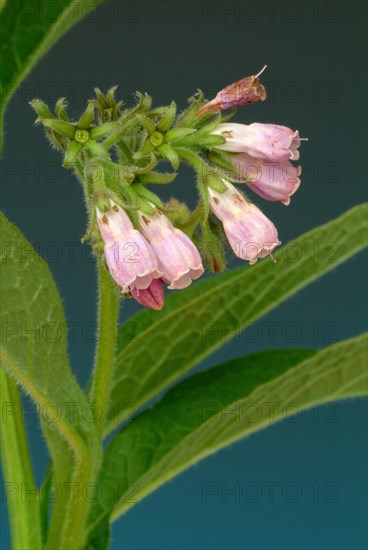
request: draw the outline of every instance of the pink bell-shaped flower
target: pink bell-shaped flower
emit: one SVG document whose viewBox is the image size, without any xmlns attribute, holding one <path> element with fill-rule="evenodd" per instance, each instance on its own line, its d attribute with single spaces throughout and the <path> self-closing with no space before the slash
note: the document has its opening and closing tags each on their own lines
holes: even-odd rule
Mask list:
<svg viewBox="0 0 368 550">
<path fill-rule="evenodd" d="M 161 277 L 162 273 L 158 267 L 158 263 L 156 255 L 154 251 L 143 235 L 135 229 L 128 215 L 117 205 L 111 201 L 111 209 L 104 213 L 96 207 L 97 220 L 101 235 L 105 243 L 104 250 L 106 262 L 113 280 L 121 287 L 123 293 L 127 293 L 135 289 L 141 290 L 146 289 L 151 285 L 152 281 Z"/>
<path fill-rule="evenodd" d="M 150 215 L 140 212 L 139 217 L 140 225 L 141 229 L 157 256 L 159 270 L 163 273 L 162 278 L 168 285 L 168 289 L 181 289 L 190 285 L 193 280 L 198 278 L 202 275 L 204 271 L 200 255 L 196 247 L 187 235 L 173 226 L 169 220 L 159 209 L 155 209 L 154 215 Z"/>
<path fill-rule="evenodd" d="M 227 189 L 221 193 L 216 191 L 208 187 L 210 206 L 215 215 L 222 221 L 225 234 L 233 251 L 236 256 L 253 264 L 259 259 L 271 254 L 274 248 L 280 244 L 277 230 L 273 223 L 253 204 L 246 201 L 245 197 L 230 183 L 225 180 L 222 180 Z"/>
<path fill-rule="evenodd" d="M 255 123 L 247 125 L 236 123 L 225 123 L 220 125 L 210 133 L 217 135 L 221 135 L 226 139 L 226 143 L 216 146 L 217 149 L 234 152 L 244 152 L 253 157 L 273 161 L 279 161 L 298 160 L 300 155 L 298 149 L 300 145 L 300 139 L 298 131 L 294 131 L 287 127 L 278 125 Z"/>
<path fill-rule="evenodd" d="M 234 156 L 230 159 L 239 175 L 243 179 L 250 179 L 247 183 L 248 187 L 263 198 L 270 201 L 278 201 L 287 206 L 290 202 L 290 197 L 296 192 L 300 185 L 301 166 L 295 166 L 290 162 L 273 162 L 266 160 L 254 158 L 245 153 Z"/>
</svg>

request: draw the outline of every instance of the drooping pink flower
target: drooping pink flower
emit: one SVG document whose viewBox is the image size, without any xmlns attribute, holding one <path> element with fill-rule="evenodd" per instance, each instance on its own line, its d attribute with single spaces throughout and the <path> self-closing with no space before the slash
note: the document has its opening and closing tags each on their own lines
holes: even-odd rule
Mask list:
<svg viewBox="0 0 368 550">
<path fill-rule="evenodd" d="M 216 191 L 208 187 L 210 205 L 211 209 L 214 213 L 222 222 L 225 234 L 233 251 L 236 256 L 253 264 L 259 259 L 271 254 L 274 248 L 280 244 L 277 230 L 273 223 L 253 204 L 248 202 L 242 194 L 230 183 L 225 180 L 222 180 L 227 189 L 222 193 Z"/>
<path fill-rule="evenodd" d="M 169 285 L 168 289 L 181 289 L 190 285 L 193 280 L 198 278 L 202 275 L 204 271 L 201 258 L 197 249 L 188 236 L 178 229 L 174 227 L 168 219 L 159 209 L 155 209 L 154 215 L 148 215 L 141 212 L 139 214 L 140 228 L 155 252 L 158 259 L 158 265 L 163 274 L 162 279 Z"/>
<path fill-rule="evenodd" d="M 245 125 L 236 123 L 225 123 L 219 125 L 211 134 L 224 136 L 226 143 L 216 146 L 217 149 L 234 152 L 244 152 L 255 158 L 273 161 L 278 161 L 299 160 L 299 154 L 300 139 L 298 131 L 294 131 L 287 127 L 271 124 L 254 123 L 249 125 Z"/>
<path fill-rule="evenodd" d="M 244 78 L 236 82 L 229 85 L 217 93 L 216 97 L 201 107 L 197 116 L 201 116 L 206 113 L 212 112 L 218 110 L 222 110 L 237 106 L 249 104 L 259 101 L 264 101 L 266 98 L 266 91 L 264 87 L 260 82 L 258 78 L 266 67 L 266 65 L 257 75 Z"/>
<path fill-rule="evenodd" d="M 154 279 L 159 279 L 163 273 L 159 270 L 156 254 L 143 235 L 135 229 L 128 215 L 117 205 L 111 201 L 111 209 L 103 214 L 97 207 L 96 210 L 97 220 L 101 235 L 105 243 L 104 250 L 106 262 L 113 280 L 121 287 L 123 293 L 128 293 L 135 289 L 141 290 L 149 287 Z"/>
<path fill-rule="evenodd" d="M 133 298 L 138 302 L 144 306 L 156 310 L 161 310 L 164 305 L 164 290 L 162 282 L 160 279 L 153 279 L 150 285 L 147 289 L 141 289 L 133 288 L 130 293 Z"/>
<path fill-rule="evenodd" d="M 300 185 L 301 166 L 295 166 L 288 161 L 282 162 L 274 162 L 266 160 L 254 158 L 246 153 L 242 153 L 234 156 L 230 159 L 239 175 L 242 179 L 250 179 L 247 183 L 249 188 L 265 199 L 271 201 L 278 201 L 287 206 L 290 202 L 290 197 L 296 192 Z"/>
</svg>

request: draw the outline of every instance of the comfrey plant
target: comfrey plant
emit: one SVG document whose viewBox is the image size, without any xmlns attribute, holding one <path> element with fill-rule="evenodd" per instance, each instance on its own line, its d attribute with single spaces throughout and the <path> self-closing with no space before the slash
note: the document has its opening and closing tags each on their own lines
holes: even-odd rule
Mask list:
<svg viewBox="0 0 368 550">
<path fill-rule="evenodd" d="M 273 124 L 229 122 L 239 106 L 266 100 L 266 91 L 257 74 L 224 88 L 209 102 L 200 91 L 190 99 L 188 108 L 177 116 L 176 103 L 156 108 L 147 94 L 137 94 L 137 104 L 129 109 L 115 99 L 116 88 L 96 93 L 78 122 L 69 121 L 65 99 L 57 101 L 54 114 L 40 99 L 30 102 L 52 145 L 62 152 L 64 167 L 73 169 L 83 188 L 89 223 L 83 240 L 92 243 L 98 270 L 98 286 L 96 347 L 91 379 L 86 390 L 81 389 L 69 365 L 66 326 L 62 302 L 47 265 L 40 259 L 20 231 L 1 214 L 1 253 L 2 339 L 0 372 L 2 421 L 1 446 L 2 462 L 14 549 L 107 550 L 110 538 L 110 525 L 128 509 L 171 478 L 217 450 L 295 412 L 335 399 L 366 395 L 365 336 L 359 336 L 318 351 L 294 348 L 266 351 L 240 357 L 177 381 L 207 356 L 292 295 L 363 248 L 367 241 L 366 206 L 356 207 L 334 221 L 313 230 L 281 248 L 277 228 L 243 191 L 248 190 L 267 200 L 287 204 L 300 185 L 299 147 L 301 139 L 297 130 Z M 51 462 L 41 487 L 34 480 L 22 412 L 22 401 L 17 384 L 35 401 Z M 152 189 L 173 182 L 181 161 L 194 168 L 199 202 L 193 211 L 174 198 L 164 203 Z M 131 298 L 146 307 L 119 327 L 118 316 L 122 299 Z M 225 271 L 225 247 L 250 265 Z M 200 282 L 205 266 L 217 275 Z M 250 341 L 240 339 L 248 353 Z"/>
<path fill-rule="evenodd" d="M 105 95 L 96 89 L 96 99 L 91 100 L 78 123 L 68 121 L 64 99 L 57 102 L 54 116 L 46 105 L 37 99 L 31 102 L 38 115 L 37 123 L 42 123 L 52 144 L 64 153 L 64 167 L 74 167 L 83 184 L 90 223 L 88 232 L 99 260 L 103 261 L 101 251 L 103 246 L 105 261 L 110 274 L 124 297 L 132 297 L 144 306 L 159 310 L 164 306 L 164 283 L 170 289 L 184 289 L 204 273 L 201 252 L 209 271 L 224 271 L 224 245 L 228 244 L 236 256 L 253 264 L 259 259 L 269 255 L 280 243 L 276 227 L 233 183 L 248 187 L 263 198 L 289 204 L 291 195 L 299 188 L 301 168 L 290 163 L 299 159 L 300 133 L 283 126 L 255 123 L 248 125 L 228 122 L 235 114 L 237 106 L 266 100 L 266 91 L 259 79 L 260 73 L 235 83 L 220 91 L 212 101 L 206 101 L 201 92 L 189 100 L 188 110 L 176 117 L 176 103 L 155 109 L 148 94 L 138 94 L 138 103 L 133 109 L 123 109 L 123 102 L 115 100 L 115 87 Z M 152 184 L 166 184 L 173 181 L 181 161 L 188 163 L 196 173 L 199 200 L 195 212 L 190 212 L 186 205 L 174 200 L 164 204 L 148 186 Z M 158 171 L 159 161 L 169 161 L 175 171 L 169 174 Z M 224 114 L 231 107 L 231 113 Z"/>
</svg>

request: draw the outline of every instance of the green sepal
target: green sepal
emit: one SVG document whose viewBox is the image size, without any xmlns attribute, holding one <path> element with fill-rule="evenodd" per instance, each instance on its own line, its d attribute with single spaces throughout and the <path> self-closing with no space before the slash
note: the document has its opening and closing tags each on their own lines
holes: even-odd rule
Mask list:
<svg viewBox="0 0 368 550">
<path fill-rule="evenodd" d="M 201 223 L 201 241 L 199 250 L 209 270 L 214 273 L 217 272 L 224 272 L 226 263 L 225 258 L 225 250 L 223 242 L 221 238 L 221 232 L 218 226 L 212 222 L 210 218 L 209 218 L 206 223 Z"/>
<path fill-rule="evenodd" d="M 166 184 L 170 183 L 174 180 L 177 175 L 177 173 L 175 172 L 171 174 L 167 173 L 151 172 L 147 172 L 149 173 L 142 174 L 138 176 L 138 181 L 142 183 L 151 184 Z"/>
<path fill-rule="evenodd" d="M 101 163 L 105 170 L 106 185 L 113 190 L 120 191 L 122 185 L 129 185 L 133 182 L 135 178 L 135 174 L 134 165 L 123 165 L 117 164 L 109 160 L 101 159 L 99 162 Z"/>
<path fill-rule="evenodd" d="M 69 139 L 57 133 L 50 129 L 45 127 L 45 133 L 52 146 L 59 150 L 63 152 L 65 152 L 70 141 Z"/>
<path fill-rule="evenodd" d="M 137 118 L 143 125 L 147 131 L 149 135 L 153 134 L 156 130 L 156 127 L 153 121 L 149 118 L 141 114 L 136 114 Z"/>
<path fill-rule="evenodd" d="M 177 140 L 176 145 L 180 147 L 186 147 L 199 144 L 203 142 L 205 138 L 211 137 L 220 137 L 218 136 L 207 135 L 216 128 L 217 128 L 220 122 L 220 116 L 214 116 L 212 120 L 201 128 L 195 132 L 180 140 Z"/>
<path fill-rule="evenodd" d="M 198 190 L 200 195 L 203 208 L 203 223 L 206 223 L 210 213 L 209 200 L 208 190 L 207 183 L 207 177 L 204 178 L 202 174 L 201 173 L 197 173 L 197 184 Z"/>
<path fill-rule="evenodd" d="M 118 122 L 108 122 L 97 126 L 96 126 L 90 129 L 89 133 L 91 139 L 96 139 L 102 137 L 115 130 L 120 127 Z"/>
<path fill-rule="evenodd" d="M 143 145 L 133 156 L 134 159 L 143 159 L 151 155 L 155 148 L 149 140 L 150 139 L 146 139 L 143 144 Z"/>
<path fill-rule="evenodd" d="M 248 184 L 253 181 L 251 177 L 247 178 L 243 178 L 240 176 L 235 175 L 237 174 L 230 174 L 226 173 L 224 176 L 226 179 L 232 183 L 237 184 Z"/>
<path fill-rule="evenodd" d="M 195 227 L 194 219 L 196 214 L 191 212 L 186 204 L 172 197 L 165 205 L 163 209 L 167 216 L 173 224 L 184 232 L 190 237 L 191 237 Z"/>
<path fill-rule="evenodd" d="M 188 108 L 184 112 L 180 114 L 176 122 L 175 127 L 191 126 L 197 115 L 200 108 L 203 103 L 204 99 L 204 93 L 199 89 L 197 95 L 189 99 L 190 104 Z"/>
<path fill-rule="evenodd" d="M 226 139 L 223 136 L 210 134 L 201 139 L 198 143 L 201 147 L 207 147 L 212 148 L 223 144 L 226 143 Z"/>
<path fill-rule="evenodd" d="M 157 126 L 157 129 L 161 132 L 166 132 L 170 128 L 173 123 L 175 119 L 177 107 L 176 108 L 176 104 L 173 100 L 172 102 L 165 112 Z"/>
<path fill-rule="evenodd" d="M 120 104 L 124 103 L 121 101 L 120 100 L 117 104 L 115 98 L 115 93 L 118 88 L 118 86 L 116 85 L 108 89 L 106 96 L 106 98 L 107 106 L 110 108 L 115 108 L 118 104 L 119 103 Z"/>
<path fill-rule="evenodd" d="M 124 204 L 124 209 L 131 211 L 141 209 L 142 204 L 142 200 L 141 199 L 135 190 L 133 185 L 129 185 L 131 186 L 121 186 L 120 193 L 127 201 L 128 202 Z"/>
<path fill-rule="evenodd" d="M 82 150 L 83 148 L 83 144 L 77 142 L 73 140 L 69 142 L 65 155 L 63 165 L 66 168 L 70 168 L 75 161 L 76 161 L 79 154 Z"/>
<path fill-rule="evenodd" d="M 192 127 L 198 129 L 202 127 L 210 121 L 214 116 L 216 117 L 220 117 L 221 115 L 219 110 L 215 111 L 213 111 L 205 113 L 202 115 L 197 117 L 192 123 Z"/>
<path fill-rule="evenodd" d="M 177 153 L 172 147 L 165 143 L 157 147 L 157 151 L 169 160 L 175 170 L 179 168 L 180 161 Z"/>
<path fill-rule="evenodd" d="M 84 146 L 96 156 L 98 156 L 106 159 L 110 159 L 110 157 L 103 145 L 94 140 L 90 139 L 88 141 L 84 143 Z"/>
<path fill-rule="evenodd" d="M 78 128 L 85 129 L 89 129 L 91 125 L 95 115 L 95 105 L 93 102 L 89 102 L 85 111 L 82 115 L 77 124 Z"/>
<path fill-rule="evenodd" d="M 200 155 L 193 151 L 193 148 L 188 149 L 186 148 L 176 148 L 176 151 L 181 159 L 182 159 L 192 167 L 197 173 L 201 175 L 202 178 L 205 178 L 208 173 L 212 173 L 215 169 L 209 165 Z"/>
<path fill-rule="evenodd" d="M 44 121 L 44 119 L 54 119 L 54 116 L 46 103 L 38 99 L 34 99 L 29 102 L 30 106 L 34 109 L 38 117 L 36 120 L 36 124 L 37 124 Z"/>
<path fill-rule="evenodd" d="M 95 201 L 97 197 L 110 197 L 106 192 L 105 177 L 105 171 L 101 161 L 96 161 L 95 159 L 91 159 L 85 163 L 83 172 L 85 181 L 86 181 L 89 194 L 94 196 Z M 99 209 L 105 211 L 102 207 Z"/>
<path fill-rule="evenodd" d="M 212 188 L 215 192 L 221 193 L 225 192 L 227 189 L 226 185 L 222 181 L 221 177 L 213 173 L 208 173 L 210 174 L 207 174 L 206 182 L 208 186 Z"/>
<path fill-rule="evenodd" d="M 148 164 L 140 166 L 138 162 L 138 164 L 135 168 L 135 173 L 138 174 L 144 174 L 150 172 L 157 164 L 157 159 L 153 152 L 150 153 Z M 141 159 L 141 161 L 143 160 L 145 159 Z"/>
<path fill-rule="evenodd" d="M 156 207 L 162 208 L 162 202 L 158 196 L 156 194 L 149 190 L 143 185 L 135 182 L 132 186 L 139 196 L 141 196 L 153 203 Z"/>
<path fill-rule="evenodd" d="M 60 120 L 50 119 L 43 119 L 42 121 L 43 125 L 64 136 L 73 141 L 75 135 L 76 127 L 72 124 L 68 122 Z"/>
<path fill-rule="evenodd" d="M 121 115 L 120 108 L 123 103 L 122 100 L 116 103 L 114 98 L 114 94 L 117 88 L 116 85 L 108 90 L 106 97 L 99 88 L 95 88 L 95 92 L 96 96 L 95 103 L 98 109 L 99 117 L 100 121 L 104 123 L 110 121 L 114 121 L 119 119 Z"/>
<path fill-rule="evenodd" d="M 61 98 L 59 99 L 58 99 L 55 105 L 55 111 L 56 115 L 59 120 L 67 121 L 68 117 L 66 111 L 68 104 L 66 98 Z"/>
<path fill-rule="evenodd" d="M 141 212 L 143 213 L 152 216 L 155 214 L 155 208 L 151 203 L 150 201 L 146 199 L 143 195 L 139 195 L 140 203 L 139 210 L 143 211 Z"/>
<path fill-rule="evenodd" d="M 193 128 L 175 128 L 173 129 L 168 131 L 165 135 L 165 140 L 166 142 L 170 142 L 181 139 L 188 135 L 193 133 L 197 131 Z"/>
<path fill-rule="evenodd" d="M 236 168 L 234 166 L 225 156 L 222 152 L 218 151 L 215 152 L 213 151 L 207 153 L 207 157 L 210 162 L 223 169 L 230 172 L 236 172 Z M 229 156 L 231 155 L 226 155 Z"/>
<path fill-rule="evenodd" d="M 150 110 L 152 105 L 152 98 L 146 93 L 143 94 L 139 92 L 136 92 L 136 97 L 138 98 L 138 102 L 134 109 L 131 111 L 132 113 L 144 111 L 146 112 Z"/>
<path fill-rule="evenodd" d="M 236 107 L 232 107 L 230 112 L 226 115 L 223 114 L 223 112 L 221 112 L 221 123 L 224 123 L 231 119 L 237 113 L 237 109 Z"/>
</svg>

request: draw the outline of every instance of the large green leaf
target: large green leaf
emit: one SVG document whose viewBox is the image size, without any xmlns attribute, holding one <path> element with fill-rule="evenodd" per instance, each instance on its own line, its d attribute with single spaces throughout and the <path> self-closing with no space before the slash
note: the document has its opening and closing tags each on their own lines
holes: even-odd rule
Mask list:
<svg viewBox="0 0 368 550">
<path fill-rule="evenodd" d="M 90 0 L 86 2 L 79 0 L 40 0 L 29 2 L 25 0 L 8 0 L 0 13 L 1 27 L 2 31 L 0 49 L 0 56 L 2 61 L 0 76 L 0 152 L 2 139 L 2 118 L 6 104 L 20 83 L 39 60 L 65 32 L 97 5 L 102 0 Z"/>
<path fill-rule="evenodd" d="M 101 453 L 99 439 L 96 434 L 94 422 L 89 421 L 88 403 L 85 396 L 76 381 L 68 365 L 66 336 L 67 330 L 62 303 L 58 292 L 48 267 L 18 230 L 0 212 L 1 236 L 0 244 L 1 276 L 0 290 L 2 307 L 1 316 L 2 338 L 0 354 L 1 366 L 16 380 L 38 405 L 40 417 L 50 452 L 54 462 L 53 466 L 57 482 L 68 481 L 69 475 L 82 476 L 78 481 L 89 481 L 98 465 Z M 74 505 L 77 511 L 79 499 L 83 499 L 82 486 L 76 494 Z M 58 506 L 64 510 L 62 497 L 54 506 L 54 514 L 58 514 Z M 64 498 L 68 498 L 64 490 Z"/>
<path fill-rule="evenodd" d="M 367 339 L 364 335 L 338 344 L 317 352 L 310 350 L 278 350 L 262 352 L 233 360 L 186 379 L 168 392 L 158 404 L 140 414 L 116 435 L 107 449 L 99 481 L 101 485 L 101 498 L 91 517 L 91 524 L 97 533 L 99 526 L 103 527 L 110 513 L 110 522 L 155 489 L 188 467 L 221 448 L 274 422 L 307 408 L 332 400 L 368 394 L 366 361 Z"/>
<path fill-rule="evenodd" d="M 276 265 L 267 258 L 253 266 L 243 268 L 211 278 L 167 299 L 164 309 L 160 312 L 142 312 L 121 328 L 115 374 L 107 431 L 112 431 L 123 418 L 130 406 L 139 407 L 213 351 L 229 340 L 246 326 L 258 319 L 314 280 L 331 270 L 366 246 L 367 242 L 367 205 L 362 205 L 352 209 L 332 222 L 308 232 L 289 245 L 275 253 Z"/>
</svg>

